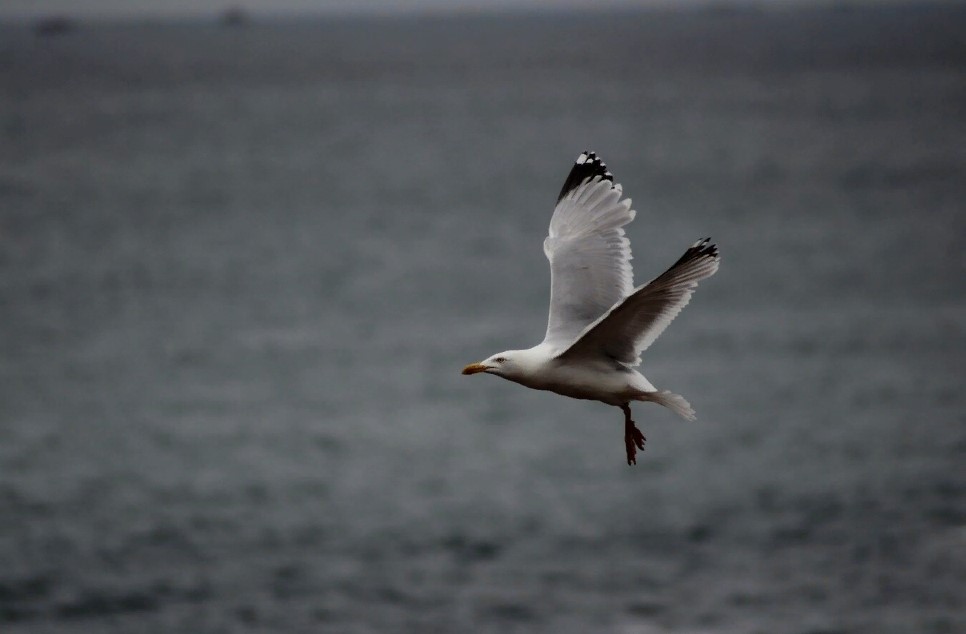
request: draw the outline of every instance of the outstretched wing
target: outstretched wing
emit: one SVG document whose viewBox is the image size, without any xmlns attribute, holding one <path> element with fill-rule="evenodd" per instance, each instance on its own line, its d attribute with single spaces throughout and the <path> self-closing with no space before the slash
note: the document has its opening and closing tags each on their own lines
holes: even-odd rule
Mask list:
<svg viewBox="0 0 966 634">
<path fill-rule="evenodd" d="M 550 223 L 549 234 L 544 243 L 544 251 L 551 266 L 551 292 L 549 318 L 544 343 L 557 350 L 563 350 L 572 344 L 581 332 L 633 290 L 630 246 L 622 227 L 635 217 L 630 198 L 621 200 L 622 191 L 596 153 L 584 152 L 577 159 L 561 191 Z"/>
<path fill-rule="evenodd" d="M 628 365 L 637 365 L 640 361 L 640 354 L 652 344 L 687 304 L 699 281 L 714 274 L 720 265 L 717 247 L 708 238 L 695 243 L 675 264 L 654 280 L 636 290 L 628 297 L 589 326 L 567 350 L 558 355 L 560 359 L 599 356 L 605 356 Z"/>
</svg>

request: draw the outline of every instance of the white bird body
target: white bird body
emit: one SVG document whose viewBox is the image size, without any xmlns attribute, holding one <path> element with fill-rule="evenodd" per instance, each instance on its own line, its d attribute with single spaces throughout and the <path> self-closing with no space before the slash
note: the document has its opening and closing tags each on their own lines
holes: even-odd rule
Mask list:
<svg viewBox="0 0 966 634">
<path fill-rule="evenodd" d="M 575 363 L 566 359 L 557 358 L 552 348 L 542 343 L 530 349 L 506 351 L 494 357 L 505 359 L 498 371 L 492 373 L 532 389 L 544 390 L 577 399 L 600 401 L 616 407 L 631 400 L 639 400 L 640 392 L 652 392 L 656 390 L 639 371 L 605 358 L 590 359 L 581 363 Z"/>
<path fill-rule="evenodd" d="M 568 397 L 598 401 L 621 408 L 625 416 L 625 442 L 628 464 L 635 464 L 636 448 L 644 449 L 644 438 L 630 417 L 630 401 L 651 401 L 663 405 L 686 419 L 694 420 L 694 412 L 684 398 L 671 392 L 658 390 L 635 368 L 642 361 L 640 357 L 687 304 L 699 281 L 716 273 L 719 262 L 717 247 L 707 239 L 697 241 L 670 269 L 647 284 L 634 288 L 630 246 L 622 227 L 634 219 L 635 213 L 601 160 L 594 153 L 584 152 L 578 157 L 560 193 L 543 247 L 551 267 L 551 301 L 545 340 L 532 348 L 499 353 L 463 369 L 463 374 L 491 373 L 533 389 L 551 391 Z"/>
</svg>

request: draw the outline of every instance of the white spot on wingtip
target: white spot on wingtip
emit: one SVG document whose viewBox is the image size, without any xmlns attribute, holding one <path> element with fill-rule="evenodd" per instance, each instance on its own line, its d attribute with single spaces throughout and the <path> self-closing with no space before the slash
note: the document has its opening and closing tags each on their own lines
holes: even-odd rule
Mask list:
<svg viewBox="0 0 966 634">
<path fill-rule="evenodd" d="M 585 153 L 581 153 L 578 157 L 576 161 L 576 164 L 582 164 L 586 162 L 589 156 Z"/>
</svg>

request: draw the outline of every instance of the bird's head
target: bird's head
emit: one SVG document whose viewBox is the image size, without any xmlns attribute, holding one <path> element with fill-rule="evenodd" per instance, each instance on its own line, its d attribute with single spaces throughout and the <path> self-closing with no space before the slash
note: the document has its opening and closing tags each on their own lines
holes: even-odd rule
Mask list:
<svg viewBox="0 0 966 634">
<path fill-rule="evenodd" d="M 521 371 L 519 360 L 517 356 L 518 351 L 506 351 L 494 355 L 480 362 L 467 365 L 462 371 L 462 375 L 470 375 L 480 373 L 488 373 L 507 378 L 511 378 Z"/>
</svg>

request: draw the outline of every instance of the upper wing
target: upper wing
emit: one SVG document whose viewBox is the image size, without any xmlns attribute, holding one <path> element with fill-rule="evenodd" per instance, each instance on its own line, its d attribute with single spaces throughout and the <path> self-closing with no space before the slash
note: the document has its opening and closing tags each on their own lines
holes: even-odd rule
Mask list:
<svg viewBox="0 0 966 634">
<path fill-rule="evenodd" d="M 640 364 L 640 353 L 652 344 L 687 304 L 699 281 L 714 274 L 720 265 L 717 247 L 708 238 L 693 244 L 678 261 L 657 278 L 636 290 L 626 299 L 588 327 L 574 343 L 557 358 L 567 358 L 603 355 L 629 365 Z"/>
<path fill-rule="evenodd" d="M 550 223 L 549 234 L 544 243 L 544 251 L 551 266 L 551 292 L 549 318 L 544 342 L 557 350 L 562 350 L 569 346 L 585 328 L 633 290 L 630 246 L 621 227 L 633 220 L 635 213 L 631 208 L 631 199 L 621 200 L 622 187 L 613 183 L 613 177 L 595 153 L 584 152 L 578 158 L 561 191 Z"/>
</svg>

